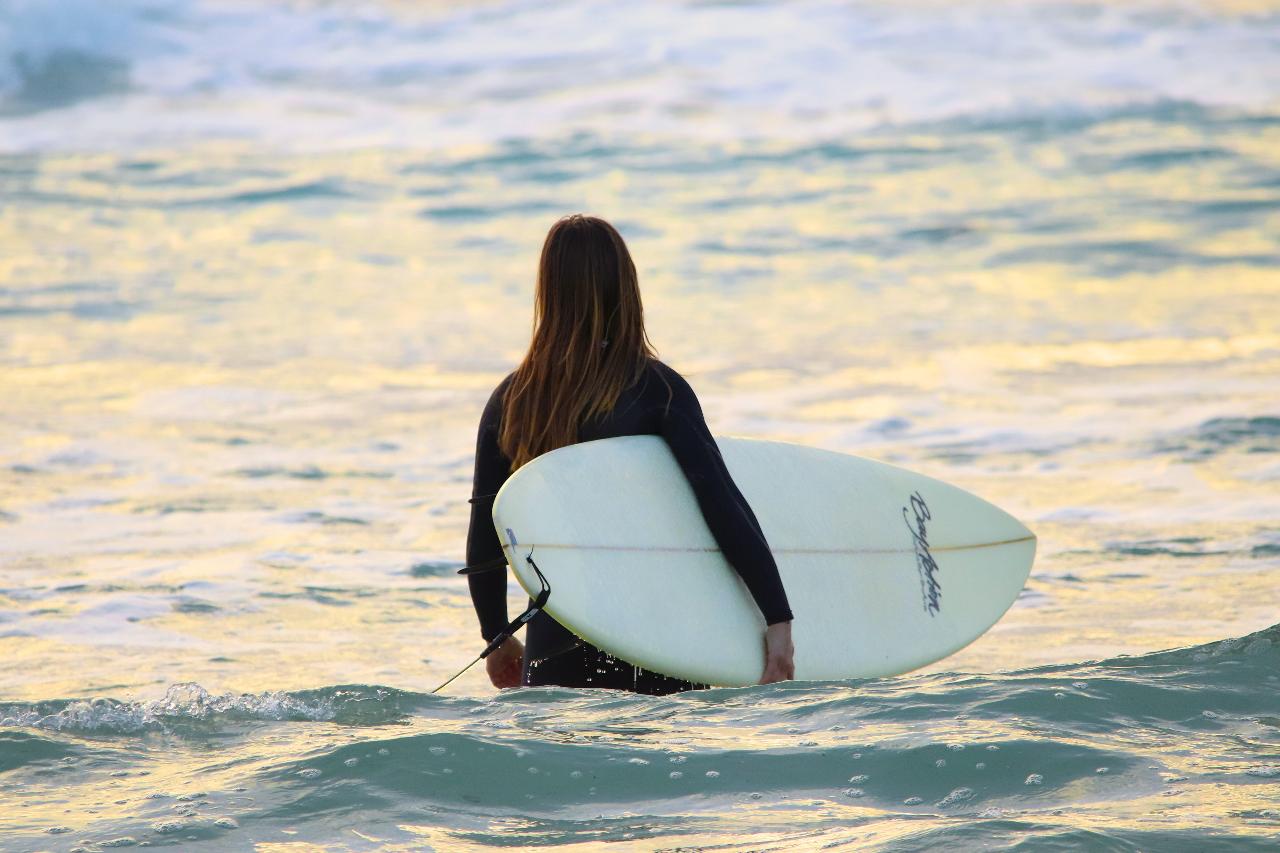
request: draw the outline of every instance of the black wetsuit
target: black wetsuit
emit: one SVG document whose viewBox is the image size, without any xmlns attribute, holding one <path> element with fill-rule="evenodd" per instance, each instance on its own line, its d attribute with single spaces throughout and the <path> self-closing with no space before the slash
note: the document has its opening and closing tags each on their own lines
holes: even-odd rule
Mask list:
<svg viewBox="0 0 1280 853">
<path fill-rule="evenodd" d="M 639 381 L 624 392 L 611 413 L 579 427 L 578 441 L 647 434 L 663 436 L 688 479 L 709 528 L 728 561 L 741 576 L 768 624 L 791 620 L 792 616 L 777 568 L 758 521 L 733 481 L 708 429 L 695 393 L 682 376 L 658 360 L 652 360 Z M 692 688 L 698 685 L 654 673 L 617 660 L 574 636 L 542 611 L 528 623 L 523 684 L 607 687 L 657 694 Z M 467 565 L 476 566 L 500 559 L 503 553 L 491 518 L 492 498 L 510 475 L 511 463 L 498 447 L 503 398 L 510 375 L 494 391 L 484 411 L 478 433 L 471 516 L 467 544 Z M 486 642 L 507 627 L 507 569 L 469 574 L 470 591 Z"/>
</svg>

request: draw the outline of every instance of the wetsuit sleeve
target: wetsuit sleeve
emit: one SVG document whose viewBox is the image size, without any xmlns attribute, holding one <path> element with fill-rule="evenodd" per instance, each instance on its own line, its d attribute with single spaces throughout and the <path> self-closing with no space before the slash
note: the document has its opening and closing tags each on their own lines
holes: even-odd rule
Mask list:
<svg viewBox="0 0 1280 853">
<path fill-rule="evenodd" d="M 691 486 L 708 527 L 725 557 L 742 578 L 768 624 L 790 621 L 793 617 L 773 556 L 755 515 L 732 479 L 707 425 L 700 405 L 691 387 L 680 375 L 667 368 L 662 374 L 671 390 L 670 404 L 660 408 L 661 432 Z"/>
<path fill-rule="evenodd" d="M 470 520 L 466 549 L 467 566 L 475 566 L 501 559 L 503 553 L 492 519 L 493 497 L 512 473 L 510 461 L 499 449 L 498 442 L 502 408 L 502 398 L 506 385 L 505 381 L 494 392 L 485 408 L 478 430 Z M 508 569 L 504 561 L 499 568 L 467 575 L 471 597 L 480 625 L 483 638 L 488 642 L 508 625 L 506 589 Z"/>
</svg>

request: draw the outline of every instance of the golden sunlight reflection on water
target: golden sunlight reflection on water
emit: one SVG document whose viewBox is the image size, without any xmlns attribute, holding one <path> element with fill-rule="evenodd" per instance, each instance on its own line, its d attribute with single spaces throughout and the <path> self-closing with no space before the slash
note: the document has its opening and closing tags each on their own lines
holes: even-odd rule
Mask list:
<svg viewBox="0 0 1280 853">
<path fill-rule="evenodd" d="M 1268 219 L 1233 220 L 1225 231 L 1193 219 L 1157 218 L 1153 205 L 1221 194 L 1225 174 L 1199 166 L 1193 184 L 1131 172 L 1110 178 L 1104 194 L 1092 176 L 1058 171 L 1067 160 L 1122 153 L 1136 131 L 1123 128 L 1074 140 L 1075 150 L 975 133 L 958 141 L 926 136 L 872 141 L 855 161 L 818 162 L 769 149 L 741 154 L 738 166 L 690 179 L 676 150 L 650 169 L 584 168 L 551 184 L 467 167 L 484 149 L 429 160 L 386 151 L 274 161 L 265 169 L 219 148 L 158 158 L 146 181 L 131 181 L 115 157 L 72 155 L 42 159 L 26 190 L 32 198 L 0 219 L 4 243 L 27 248 L 0 261 L 27 321 L 7 323 L 0 378 L 6 392 L 5 556 L 10 571 L 41 578 L 36 628 L 10 645 L 28 671 L 10 695 L 39 697 L 114 685 L 157 690 L 178 670 L 207 686 L 253 690 L 356 681 L 426 686 L 469 659 L 476 635 L 461 583 L 446 570 L 414 578 L 411 565 L 460 559 L 473 425 L 483 398 L 527 342 L 533 261 L 545 226 L 560 212 L 585 208 L 617 219 L 640 264 L 652 335 L 664 356 L 693 379 L 716 431 L 792 440 L 887 459 L 961 484 L 1012 510 L 1041 534 L 1041 555 L 1026 597 L 984 640 L 938 667 L 986 670 L 1204 641 L 1268 625 L 1267 562 L 1227 553 L 1172 572 L 1149 557 L 1107 554 L 1106 541 L 1181 536 L 1243 542 L 1265 521 L 1275 482 L 1230 455 L 1193 464 L 1157 451 L 1159 443 L 1214 417 L 1266 414 L 1280 366 L 1275 309 L 1280 273 L 1251 263 L 1148 258 L 1159 239 L 1211 258 L 1276 250 Z M 1240 133 L 1232 142 L 1275 166 L 1275 151 Z M 189 180 L 206 169 L 222 169 L 231 183 Z M 483 675 L 470 673 L 457 688 L 483 692 Z"/>
</svg>

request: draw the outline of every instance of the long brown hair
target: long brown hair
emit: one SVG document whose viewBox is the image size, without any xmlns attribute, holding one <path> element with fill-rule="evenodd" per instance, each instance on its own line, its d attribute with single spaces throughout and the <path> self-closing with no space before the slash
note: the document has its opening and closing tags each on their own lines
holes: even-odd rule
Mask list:
<svg viewBox="0 0 1280 853">
<path fill-rule="evenodd" d="M 623 391 L 639 379 L 647 363 L 655 354 L 644 329 L 642 305 L 635 266 L 621 235 L 603 219 L 577 214 L 559 219 L 550 229 L 542 247 L 536 290 L 532 341 L 505 394 L 499 444 L 515 470 L 538 455 L 576 442 L 580 424 L 611 411 Z"/>
</svg>

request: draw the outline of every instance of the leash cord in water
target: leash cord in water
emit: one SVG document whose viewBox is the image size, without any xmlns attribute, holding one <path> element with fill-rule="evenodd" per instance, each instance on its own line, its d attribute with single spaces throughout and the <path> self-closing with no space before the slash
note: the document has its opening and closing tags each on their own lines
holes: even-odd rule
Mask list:
<svg viewBox="0 0 1280 853">
<path fill-rule="evenodd" d="M 483 654 L 475 658 L 463 668 L 440 685 L 430 692 L 433 694 L 438 693 L 463 674 L 483 658 Z"/>
<path fill-rule="evenodd" d="M 550 585 L 532 557 L 532 547 L 525 560 L 532 567 L 540 582 L 541 588 L 534 601 L 520 616 L 510 622 L 503 631 L 499 632 L 480 654 L 462 669 L 431 692 L 433 694 L 438 693 L 477 663 L 488 656 L 506 641 L 521 627 L 527 623 L 545 606 L 551 591 Z M 505 567 L 506 563 L 504 559 L 499 563 L 490 561 L 479 566 L 463 568 L 459 573 L 472 573 Z"/>
</svg>

